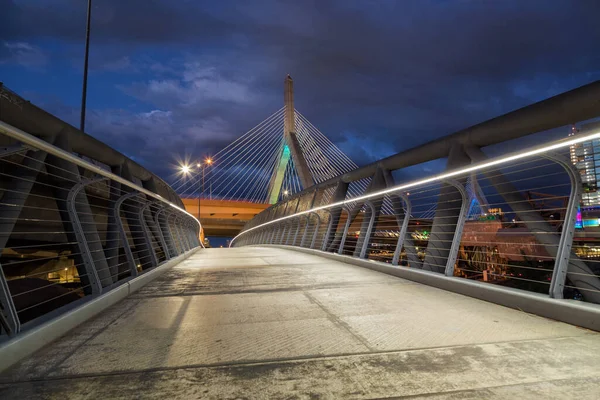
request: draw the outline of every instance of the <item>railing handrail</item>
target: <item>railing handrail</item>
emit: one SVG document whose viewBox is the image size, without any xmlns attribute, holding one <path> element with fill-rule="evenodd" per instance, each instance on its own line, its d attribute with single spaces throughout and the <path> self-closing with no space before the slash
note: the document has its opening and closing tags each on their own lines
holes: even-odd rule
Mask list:
<svg viewBox="0 0 600 400">
<path fill-rule="evenodd" d="M 89 162 L 53 145 L 22 130 L 0 120 L 0 132 L 25 144 L 30 145 L 38 149 L 75 164 L 98 174 L 127 186 L 141 193 L 145 194 L 182 212 L 193 218 L 201 232 L 202 228 L 200 221 L 192 214 L 161 196 L 132 182 L 117 175 L 107 171 Z"/>
<path fill-rule="evenodd" d="M 336 207 L 340 207 L 352 202 L 362 201 L 382 196 L 386 194 L 413 188 L 413 187 L 431 183 L 438 182 L 461 175 L 479 171 L 492 167 L 500 165 L 567 147 L 580 143 L 600 138 L 600 131 L 595 131 L 585 134 L 572 136 L 555 141 L 550 144 L 536 146 L 520 151 L 492 158 L 486 161 L 473 164 L 467 167 L 460 168 L 403 184 L 398 185 L 371 193 L 316 207 L 268 221 L 261 224 L 244 230 L 232 239 L 229 246 L 231 247 L 237 238 L 247 233 L 262 227 L 296 217 L 314 212 Z M 300 193 L 305 193 L 314 189 L 314 186 L 305 190 Z"/>
</svg>

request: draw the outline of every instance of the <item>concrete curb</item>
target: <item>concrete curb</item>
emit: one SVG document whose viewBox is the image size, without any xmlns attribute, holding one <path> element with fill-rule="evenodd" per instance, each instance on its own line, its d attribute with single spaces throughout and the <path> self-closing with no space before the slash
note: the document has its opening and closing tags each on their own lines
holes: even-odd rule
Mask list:
<svg viewBox="0 0 600 400">
<path fill-rule="evenodd" d="M 412 281 L 512 308 L 600 332 L 600 305 L 571 300 L 550 298 L 546 295 L 474 281 L 456 277 L 447 277 L 442 274 L 399 266 L 398 267 L 382 262 L 360 259 L 349 256 L 317 250 L 285 245 L 259 245 L 266 247 L 276 247 L 311 254 L 338 261 L 366 268 Z"/>
<path fill-rule="evenodd" d="M 174 258 L 144 274 L 128 281 L 106 293 L 102 294 L 67 312 L 32 329 L 19 334 L 15 337 L 0 346 L 0 373 L 19 361 L 67 333 L 85 321 L 93 317 L 104 310 L 122 300 L 152 281 L 174 266 L 185 260 L 201 248 L 198 247 Z"/>
</svg>

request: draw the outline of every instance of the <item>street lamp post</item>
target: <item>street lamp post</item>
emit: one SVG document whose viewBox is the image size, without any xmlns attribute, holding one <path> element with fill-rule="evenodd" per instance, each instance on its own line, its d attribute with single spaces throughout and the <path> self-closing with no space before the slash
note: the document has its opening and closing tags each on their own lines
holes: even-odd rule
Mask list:
<svg viewBox="0 0 600 400">
<path fill-rule="evenodd" d="M 198 198 L 198 219 L 200 219 L 201 200 L 201 196 L 203 195 L 205 188 L 205 171 L 206 167 L 212 165 L 213 160 L 209 157 L 205 159 L 203 163 L 197 163 L 197 167 L 202 169 L 202 178 L 200 192 Z M 211 192 L 210 197 L 211 198 L 212 197 L 212 193 Z M 212 189 L 212 184 L 211 187 Z"/>
<path fill-rule="evenodd" d="M 92 4 L 92 0 L 88 0 L 87 9 L 86 39 L 85 44 L 84 69 L 83 74 L 82 97 L 81 104 L 80 125 L 80 129 L 83 133 L 85 130 L 85 122 L 87 90 L 88 68 L 89 50 L 90 34 L 91 20 Z"/>
<path fill-rule="evenodd" d="M 198 220 L 200 220 L 201 212 L 201 196 L 203 195 L 204 189 L 205 175 L 205 171 L 206 167 L 212 165 L 213 161 L 210 157 L 207 157 L 203 163 L 197 163 L 196 166 L 199 172 L 200 168 L 202 173 L 202 178 L 200 190 L 198 196 Z M 191 174 L 192 170 L 191 166 L 186 165 L 182 165 L 181 170 L 184 175 Z M 210 196 L 212 199 L 212 192 Z M 211 192 L 212 190 L 212 184 L 211 186 Z"/>
</svg>

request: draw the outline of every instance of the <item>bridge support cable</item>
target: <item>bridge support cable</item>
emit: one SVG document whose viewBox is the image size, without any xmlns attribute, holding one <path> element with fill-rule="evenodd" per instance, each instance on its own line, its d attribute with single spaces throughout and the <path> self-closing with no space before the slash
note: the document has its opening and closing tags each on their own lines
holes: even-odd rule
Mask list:
<svg viewBox="0 0 600 400">
<path fill-rule="evenodd" d="M 240 187 L 236 184 L 245 179 L 250 170 L 255 169 L 260 166 L 261 159 L 260 158 L 274 151 L 280 144 L 281 139 L 277 135 L 277 131 L 282 125 L 282 121 L 273 121 L 273 123 L 267 126 L 267 131 L 258 133 L 258 137 L 246 147 L 241 149 L 237 152 L 231 153 L 231 157 L 227 159 L 222 159 L 217 156 L 213 157 L 214 165 L 209 171 L 203 186 L 202 183 L 202 175 L 204 171 L 198 171 L 191 184 L 192 193 L 185 193 L 190 197 L 211 187 L 218 197 L 222 197 L 220 193 L 233 187 Z"/>
<path fill-rule="evenodd" d="M 274 165 L 273 149 L 280 148 L 279 139 L 275 138 L 263 148 L 258 150 L 256 158 L 250 153 L 246 155 L 244 159 L 240 160 L 241 165 L 243 165 L 241 173 L 236 175 L 234 179 L 219 182 L 214 189 L 223 191 L 228 190 L 220 197 L 225 198 L 237 198 L 246 200 L 254 198 L 254 193 L 260 190 L 264 191 L 266 186 L 265 171 L 269 171 Z M 262 183 L 259 186 L 258 182 Z"/>
<path fill-rule="evenodd" d="M 261 133 L 265 133 L 270 125 L 271 127 L 274 122 L 279 121 L 283 124 L 283 115 L 284 107 L 283 107 L 271 115 L 228 145 L 212 156 L 215 158 L 221 160 L 226 160 L 231 159 L 230 155 L 234 152 L 247 147 L 247 146 L 256 141 L 256 139 L 260 137 Z M 178 193 L 182 193 L 184 187 L 193 186 L 195 181 L 186 181 L 187 177 L 185 175 L 181 175 L 173 184 L 173 186 Z"/>
<path fill-rule="evenodd" d="M 219 152 L 212 157 L 215 165 L 210 167 L 208 175 L 204 176 L 205 182 L 205 189 L 211 185 L 213 181 L 218 183 L 223 178 L 218 174 L 224 174 L 231 168 L 235 168 L 240 164 L 239 160 L 243 160 L 248 154 L 256 154 L 256 151 L 272 140 L 278 138 L 278 132 L 283 125 L 283 114 L 277 113 L 261 123 L 252 131 L 250 135 L 245 134 L 243 140 L 236 142 L 235 146 L 229 147 Z M 186 175 L 181 175 L 182 182 L 176 187 L 177 193 L 186 193 L 191 190 L 197 191 L 202 189 L 202 182 L 203 176 L 197 168 L 195 173 L 190 180 Z"/>
<path fill-rule="evenodd" d="M 266 187 L 269 178 L 269 174 L 264 172 L 275 168 L 277 160 L 277 150 L 273 151 L 273 149 L 278 149 L 282 147 L 279 138 L 273 137 L 269 143 L 264 144 L 263 148 L 258 150 L 256 154 L 252 155 L 248 154 L 241 162 L 245 162 L 245 170 L 243 175 L 236 181 L 228 183 L 230 187 L 228 191 L 223 195 L 223 198 L 242 198 L 249 201 L 260 200 L 258 193 Z M 221 185 L 215 187 L 220 189 Z M 253 157 L 252 161 L 249 157 Z"/>
<path fill-rule="evenodd" d="M 175 198 L 171 188 L 156 185 L 158 179 L 145 170 L 141 179 L 130 172 L 128 163 L 108 165 L 96 160 L 93 156 L 74 153 L 70 145 L 71 141 L 64 132 L 58 132 L 50 143 L 0 121 L 0 139 L 11 148 L 20 148 L 24 151 L 12 151 L 0 157 L 0 242 L 2 249 L 0 260 L 0 342 L 72 309 L 127 282 L 133 276 L 145 273 L 171 258 L 168 242 L 172 241 L 172 230 L 177 229 L 188 238 L 187 250 L 198 247 L 199 222 L 178 205 L 164 199 Z M 165 214 L 177 218 L 168 226 Z M 138 232 L 146 235 L 142 244 L 137 238 Z"/>
<path fill-rule="evenodd" d="M 264 130 L 256 131 L 254 137 L 247 145 L 229 153 L 227 158 L 222 158 L 218 155 L 213 156 L 213 165 L 209 169 L 204 185 L 204 193 L 200 193 L 202 189 L 202 174 L 198 173 L 190 184 L 191 191 L 179 192 L 188 197 L 192 197 L 197 193 L 206 198 L 206 190 L 212 189 L 212 195 L 216 198 L 224 198 L 233 191 L 240 189 L 242 198 L 247 197 L 249 193 L 256 188 L 245 185 L 248 180 L 262 174 L 271 174 L 267 169 L 274 154 L 281 146 L 281 140 L 280 131 L 283 125 L 283 118 L 273 119 L 269 124 L 264 125 Z M 263 188 L 262 200 L 266 197 L 265 188 Z"/>
<path fill-rule="evenodd" d="M 275 169 L 277 165 L 278 159 L 278 152 L 273 152 L 270 159 L 267 163 L 264 171 L 260 171 L 256 174 L 256 180 L 250 183 L 250 187 L 254 187 L 246 198 L 248 201 L 252 202 L 259 203 L 263 200 L 261 195 L 263 188 L 268 187 L 269 182 L 270 178 L 270 174 L 263 172 L 266 171 L 271 171 Z M 232 198 L 236 198 L 237 191 Z M 241 191 L 241 187 L 238 189 Z"/>
</svg>

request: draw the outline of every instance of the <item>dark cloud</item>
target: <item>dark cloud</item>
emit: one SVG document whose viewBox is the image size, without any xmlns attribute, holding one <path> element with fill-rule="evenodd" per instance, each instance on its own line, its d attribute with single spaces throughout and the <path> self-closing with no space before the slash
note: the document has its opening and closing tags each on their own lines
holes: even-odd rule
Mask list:
<svg viewBox="0 0 600 400">
<path fill-rule="evenodd" d="M 116 107 L 109 101 L 96 101 L 91 87 L 90 132 L 151 165 L 166 165 L 169 155 L 185 149 L 196 155 L 215 151 L 282 106 L 282 78 L 289 72 L 296 81 L 296 108 L 361 164 L 365 163 L 598 79 L 600 75 L 600 28 L 596 20 L 600 10 L 600 2 L 583 0 L 497 1 L 444 1 L 436 0 L 394 1 L 218 1 L 95 1 L 92 40 L 92 78 L 114 89 L 112 96 L 132 101 L 133 107 Z M 8 44 L 22 43 L 46 51 L 46 68 L 69 58 L 76 72 L 79 68 L 86 7 L 78 0 L 55 0 L 19 2 L 9 0 L 0 14 L 0 37 Z M 77 109 L 46 103 L 67 118 Z M 24 75 L 1 78 L 6 81 L 27 79 Z"/>
</svg>

